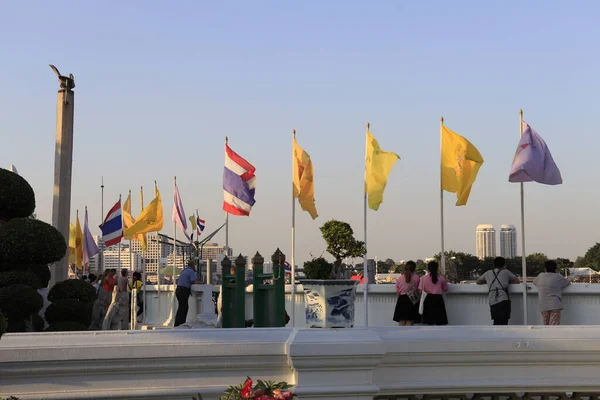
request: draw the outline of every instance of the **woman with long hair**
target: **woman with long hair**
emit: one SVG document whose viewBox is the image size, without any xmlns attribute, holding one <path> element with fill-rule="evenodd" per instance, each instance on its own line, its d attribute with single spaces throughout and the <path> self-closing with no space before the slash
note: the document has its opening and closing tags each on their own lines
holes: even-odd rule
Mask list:
<svg viewBox="0 0 600 400">
<path fill-rule="evenodd" d="M 421 279 L 419 288 L 423 291 L 425 296 L 423 304 L 422 323 L 425 325 L 447 325 L 448 322 L 443 295 L 444 292 L 448 291 L 448 284 L 444 277 L 438 274 L 438 263 L 434 261 L 428 263 L 428 269 L 429 273 Z"/>
<path fill-rule="evenodd" d="M 420 292 L 419 287 L 420 281 L 420 277 L 415 273 L 416 265 L 414 261 L 408 261 L 405 266 L 403 274 L 399 276 L 396 282 L 396 286 L 397 300 L 395 309 L 393 319 L 400 326 L 410 326 L 420 321 L 420 316 L 418 310 L 419 306 Z"/>
</svg>

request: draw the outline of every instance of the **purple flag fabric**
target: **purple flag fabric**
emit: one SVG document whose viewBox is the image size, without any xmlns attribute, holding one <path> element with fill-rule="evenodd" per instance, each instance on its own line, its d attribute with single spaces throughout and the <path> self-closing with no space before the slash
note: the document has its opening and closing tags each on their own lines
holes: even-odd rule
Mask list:
<svg viewBox="0 0 600 400">
<path fill-rule="evenodd" d="M 86 206 L 85 215 L 83 235 L 83 265 L 88 266 L 91 258 L 97 254 L 99 250 L 95 242 L 89 229 L 88 220 L 88 215 L 87 208 Z"/>
<path fill-rule="evenodd" d="M 176 223 L 182 231 L 189 241 L 191 239 L 187 232 L 187 225 L 186 218 L 179 192 L 177 186 L 175 186 L 174 201 L 173 213 L 172 217 L 172 221 Z"/>
<path fill-rule="evenodd" d="M 534 181 L 542 184 L 551 185 L 563 184 L 561 174 L 551 155 L 549 148 L 539 134 L 529 126 L 526 122 L 522 121 L 523 127 L 523 135 L 519 143 L 513 162 L 509 178 L 509 182 L 529 182 Z"/>
</svg>

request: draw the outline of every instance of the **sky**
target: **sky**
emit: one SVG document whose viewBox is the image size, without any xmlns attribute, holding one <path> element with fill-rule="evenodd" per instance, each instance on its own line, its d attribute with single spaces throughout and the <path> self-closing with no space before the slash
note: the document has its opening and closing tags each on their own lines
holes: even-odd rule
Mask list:
<svg viewBox="0 0 600 400">
<path fill-rule="evenodd" d="M 223 223 L 222 199 L 223 143 L 226 135 L 232 148 L 256 167 L 256 203 L 249 218 L 230 216 L 230 245 L 236 253 L 271 255 L 278 246 L 289 258 L 291 246 L 291 131 L 296 128 L 298 143 L 311 155 L 315 169 L 317 221 L 296 207 L 296 262 L 301 263 L 326 250 L 318 227 L 332 218 L 351 223 L 357 238 L 363 241 L 363 190 L 365 127 L 367 121 L 383 149 L 396 152 L 402 157 L 391 172 L 380 210 L 368 212 L 368 256 L 401 260 L 427 258 L 440 251 L 439 122 L 441 115 L 449 128 L 471 140 L 485 159 L 466 207 L 455 207 L 455 194 L 444 193 L 446 250 L 475 253 L 475 228 L 479 223 L 514 224 L 521 235 L 519 185 L 507 181 L 519 137 L 519 108 L 524 110 L 524 119 L 545 139 L 563 176 L 563 186 L 525 185 L 526 251 L 575 259 L 599 240 L 599 185 L 597 117 L 600 104 L 599 64 L 600 2 L 520 1 L 491 2 L 471 1 L 288 1 L 219 2 L 197 1 L 137 1 L 125 2 L 25 1 L 0 3 L 0 71 L 3 89 L 0 98 L 0 167 L 14 164 L 35 190 L 38 218 L 51 222 L 57 81 L 48 64 L 55 64 L 63 74 L 76 76 L 71 219 L 87 205 L 93 234 L 100 234 L 102 176 L 104 180 L 104 212 L 132 189 L 134 217 L 139 213 L 139 188 L 143 185 L 146 205 L 152 197 L 152 185 L 156 179 L 163 198 L 166 234 L 172 235 L 173 179 L 175 175 L 187 215 L 198 209 L 209 233 Z M 224 244 L 224 234 L 218 234 L 214 240 Z"/>
</svg>

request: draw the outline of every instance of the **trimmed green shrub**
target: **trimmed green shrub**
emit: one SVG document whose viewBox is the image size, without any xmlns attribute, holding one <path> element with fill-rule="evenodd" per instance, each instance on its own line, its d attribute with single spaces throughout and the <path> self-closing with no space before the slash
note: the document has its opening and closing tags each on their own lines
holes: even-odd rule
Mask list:
<svg viewBox="0 0 600 400">
<path fill-rule="evenodd" d="M 43 305 L 43 298 L 35 289 L 22 283 L 0 288 L 0 308 L 8 320 L 9 325 L 13 325 L 18 320 L 28 320 L 31 315 L 39 312 Z"/>
<path fill-rule="evenodd" d="M 18 284 L 22 284 L 33 287 L 35 289 L 41 289 L 41 284 L 40 279 L 33 273 L 28 270 L 20 271 L 15 270 L 11 271 L 0 272 L 0 288 L 5 287 L 12 285 Z"/>
<path fill-rule="evenodd" d="M 92 308 L 92 303 L 86 303 L 73 299 L 61 299 L 63 300 L 58 300 L 49 305 L 45 312 L 45 318 L 49 325 L 52 325 L 61 322 L 75 322 L 85 326 L 85 330 L 91 324 Z"/>
<path fill-rule="evenodd" d="M 32 314 L 31 319 L 31 324 L 34 332 L 40 332 L 44 330 L 45 326 L 45 321 L 43 317 L 38 314 Z"/>
<path fill-rule="evenodd" d="M 64 321 L 62 322 L 58 322 L 55 324 L 49 326 L 45 331 L 46 332 L 50 332 L 71 331 L 84 331 L 88 329 L 86 326 L 75 322 L 68 321 Z"/>
<path fill-rule="evenodd" d="M 11 263 L 26 264 L 49 264 L 60 260 L 65 256 L 67 249 L 67 245 L 62 234 L 50 225 L 44 222 L 27 218 L 16 218 L 3 225 L 0 229 L 0 262 L 6 265 Z"/>
<path fill-rule="evenodd" d="M 0 314 L 0 338 L 5 333 L 6 333 L 8 326 L 7 322 L 3 314 L 1 312 Z"/>
<path fill-rule="evenodd" d="M 0 168 L 0 219 L 10 220 L 14 218 L 21 218 L 28 217 L 35 211 L 35 198 L 34 191 L 26 180 L 19 175 L 5 169 Z"/>
<path fill-rule="evenodd" d="M 48 287 L 49 282 L 51 279 L 51 272 L 49 266 L 45 264 L 33 264 L 28 266 L 28 270 L 37 276 L 41 283 L 41 288 Z"/>
<path fill-rule="evenodd" d="M 90 283 L 79 279 L 69 279 L 55 284 L 50 290 L 48 294 L 48 301 L 53 303 L 58 301 L 67 299 L 76 300 L 86 303 L 93 303 L 96 299 L 96 291 Z"/>
<path fill-rule="evenodd" d="M 307 279 L 323 280 L 330 279 L 332 270 L 333 264 L 329 262 L 323 257 L 318 257 L 304 263 L 303 268 L 304 273 Z"/>
</svg>

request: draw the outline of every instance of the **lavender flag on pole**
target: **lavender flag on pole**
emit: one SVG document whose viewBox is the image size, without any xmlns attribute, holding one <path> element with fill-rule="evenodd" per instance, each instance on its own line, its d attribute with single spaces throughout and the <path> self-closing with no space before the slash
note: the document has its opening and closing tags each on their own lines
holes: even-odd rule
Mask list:
<svg viewBox="0 0 600 400">
<path fill-rule="evenodd" d="M 83 265 L 85 266 L 89 265 L 90 259 L 99 252 L 99 250 L 95 242 L 89 229 L 88 220 L 88 215 L 87 208 L 86 206 L 85 215 L 84 227 L 83 236 Z"/>
<path fill-rule="evenodd" d="M 523 127 L 523 135 L 519 143 L 512 165 L 511 171 L 509 177 L 509 182 L 529 182 L 534 181 L 542 184 L 551 185 L 557 185 L 563 183 L 560 171 L 554 161 L 547 145 L 538 133 L 529 126 L 526 122 L 522 121 Z"/>
<path fill-rule="evenodd" d="M 172 217 L 172 221 L 176 223 L 183 232 L 187 239 L 191 240 L 190 236 L 187 233 L 187 223 L 185 214 L 179 192 L 177 186 L 175 186 L 174 201 L 173 213 Z"/>
</svg>

